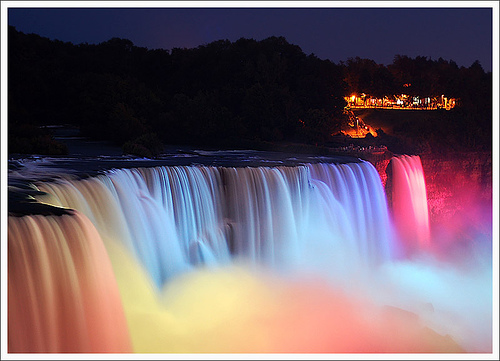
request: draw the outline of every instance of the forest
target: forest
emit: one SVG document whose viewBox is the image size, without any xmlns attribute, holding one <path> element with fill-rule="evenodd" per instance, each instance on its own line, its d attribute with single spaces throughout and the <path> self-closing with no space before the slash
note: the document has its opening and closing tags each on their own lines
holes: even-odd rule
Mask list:
<svg viewBox="0 0 500 361">
<path fill-rule="evenodd" d="M 346 95 L 363 92 L 375 95 L 399 94 L 403 91 L 425 96 L 445 94 L 460 99 L 459 106 L 449 111 L 443 111 L 417 122 L 399 124 L 391 135 L 381 133 L 377 140 L 398 147 L 397 151 L 421 151 L 421 140 L 431 152 L 445 144 L 448 149 L 491 149 L 492 107 L 492 76 L 477 61 L 469 67 L 460 67 L 453 61 L 396 55 L 392 64 L 385 66 L 368 59 L 352 58 L 338 64 L 304 53 L 299 46 L 288 43 L 284 37 L 270 37 L 260 41 L 242 38 L 236 41 L 220 40 L 194 48 L 150 49 L 135 46 L 129 39 L 114 38 L 99 44 L 74 44 L 23 33 L 10 26 L 8 37 L 8 154 L 66 154 L 65 146 L 55 141 L 45 125 L 68 124 L 79 128 L 82 136 L 97 140 L 108 140 L 121 147 L 125 153 L 155 158 L 166 145 L 188 145 L 227 148 L 257 148 L 263 144 L 293 143 L 319 146 L 332 145 L 347 120 L 344 110 Z M 412 87 L 403 89 L 403 85 L 412 83 Z"/>
</svg>

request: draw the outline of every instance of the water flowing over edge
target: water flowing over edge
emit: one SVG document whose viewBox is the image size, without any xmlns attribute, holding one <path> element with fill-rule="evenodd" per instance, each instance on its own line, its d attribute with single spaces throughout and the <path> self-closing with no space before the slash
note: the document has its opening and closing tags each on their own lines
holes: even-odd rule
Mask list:
<svg viewBox="0 0 500 361">
<path fill-rule="evenodd" d="M 376 170 L 367 162 L 351 164 L 314 164 L 298 167 L 249 168 L 213 167 L 163 167 L 114 170 L 104 175 L 83 180 L 62 179 L 58 182 L 38 184 L 40 189 L 49 195 L 36 197 L 41 201 L 77 210 L 87 217 L 95 226 L 108 250 L 114 247 L 121 247 L 139 262 L 154 286 L 161 289 L 168 281 L 201 265 L 229 265 L 233 259 L 242 259 L 252 264 L 259 264 L 281 271 L 292 272 L 297 270 L 320 273 L 344 286 L 368 269 L 379 269 L 397 258 L 400 250 L 393 232 L 384 192 Z"/>
</svg>

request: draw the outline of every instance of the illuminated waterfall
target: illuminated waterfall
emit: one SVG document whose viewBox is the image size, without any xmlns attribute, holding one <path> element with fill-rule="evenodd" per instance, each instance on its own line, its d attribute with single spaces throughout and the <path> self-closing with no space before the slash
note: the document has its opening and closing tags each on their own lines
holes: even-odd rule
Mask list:
<svg viewBox="0 0 500 361">
<path fill-rule="evenodd" d="M 389 165 L 391 174 L 392 200 L 392 210 L 395 224 L 399 238 L 404 245 L 407 251 L 411 252 L 416 250 L 429 248 L 430 242 L 429 216 L 428 209 L 425 180 L 420 157 L 401 155 L 403 156 L 393 157 Z"/>
<path fill-rule="evenodd" d="M 200 263 L 207 264 L 219 264 L 228 262 L 232 256 L 270 265 L 285 266 L 302 263 L 301 255 L 313 246 L 330 248 L 332 260 L 343 264 L 347 258 L 351 267 L 390 259 L 392 243 L 384 192 L 377 172 L 369 162 L 342 164 L 316 164 L 294 167 L 250 167 L 242 168 L 195 166 L 182 166 L 115 170 L 98 177 L 82 180 L 63 179 L 57 182 L 39 185 L 39 189 L 48 194 L 39 200 L 58 206 L 79 210 L 87 216 L 105 238 L 120 239 L 140 260 L 159 287 L 170 277 Z"/>
<path fill-rule="evenodd" d="M 132 348 L 119 292 L 111 264 L 100 237 L 95 228 L 84 215 L 76 213 L 57 217 L 32 216 L 18 217 L 9 217 L 8 228 L 8 317 L 9 337 L 8 342 L 9 352 L 131 352 Z"/>
<path fill-rule="evenodd" d="M 397 245 L 394 241 L 394 237 L 388 214 L 386 197 L 378 173 L 374 167 L 368 166 L 364 163 L 358 163 L 342 164 L 334 166 L 327 164 L 314 164 L 309 166 L 311 170 L 311 178 L 326 185 L 327 189 L 332 191 L 334 199 L 338 201 L 341 206 L 340 212 L 345 212 L 347 222 L 351 225 L 358 253 L 364 263 L 387 261 L 397 253 Z"/>
<path fill-rule="evenodd" d="M 378 284 L 375 279 L 395 267 L 409 274 L 412 269 L 397 265 L 401 237 L 405 243 L 416 242 L 413 247 L 425 247 L 428 237 L 428 212 L 421 199 L 426 195 L 419 157 L 402 157 L 393 160 L 391 204 L 394 211 L 391 218 L 385 192 L 376 169 L 368 162 L 265 167 L 161 166 L 148 168 L 114 169 L 94 177 L 84 178 L 62 176 L 50 182 L 37 182 L 36 186 L 43 193 L 35 195 L 37 201 L 70 210 L 63 216 L 9 216 L 9 352 L 351 352 L 462 351 L 457 344 L 420 325 L 415 319 L 393 307 L 381 312 L 372 304 L 368 305 L 322 285 L 303 286 L 300 282 L 287 286 L 239 267 L 243 265 L 276 272 L 285 276 L 318 274 L 344 290 L 365 288 L 368 296 L 372 289 L 394 295 L 390 285 L 408 283 L 395 277 L 403 273 L 396 271 Z M 392 221 L 399 227 L 393 231 Z"/>
</svg>

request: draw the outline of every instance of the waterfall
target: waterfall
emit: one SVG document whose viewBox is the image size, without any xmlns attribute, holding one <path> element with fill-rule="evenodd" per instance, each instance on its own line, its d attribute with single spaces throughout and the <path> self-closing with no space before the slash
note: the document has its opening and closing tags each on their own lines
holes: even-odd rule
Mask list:
<svg viewBox="0 0 500 361">
<path fill-rule="evenodd" d="M 252 321 L 252 312 L 264 312 L 268 303 L 281 315 L 267 285 L 239 271 L 237 280 L 222 274 L 214 287 L 220 294 L 218 300 L 201 300 L 209 309 L 198 310 L 182 308 L 211 284 L 211 279 L 196 281 L 196 271 L 234 267 L 240 264 L 260 266 L 287 275 L 301 272 L 319 274 L 347 286 L 358 281 L 355 275 L 369 275 L 387 271 L 400 255 L 400 248 L 425 249 L 429 241 L 429 227 L 422 168 L 419 157 L 395 157 L 391 163 L 390 205 L 375 166 L 365 161 L 341 164 L 327 163 L 307 163 L 294 166 L 240 167 L 195 165 L 112 169 L 93 177 L 84 178 L 62 175 L 51 180 L 35 182 L 37 191 L 32 193 L 37 202 L 69 210 L 58 216 L 9 216 L 9 352 L 119 352 L 190 349 L 190 342 L 180 337 L 194 326 L 183 323 L 178 314 L 196 322 L 200 319 L 220 327 L 211 314 L 221 308 L 232 317 L 245 317 Z M 246 310 L 235 308 L 237 296 L 248 298 Z M 299 287 L 293 293 L 307 304 L 311 304 Z M 315 328 L 324 320 L 318 311 L 310 327 Z M 285 308 L 295 315 L 303 307 L 296 303 Z M 330 329 L 339 320 L 333 311 L 328 316 Z M 350 308 L 349 315 L 359 322 L 360 312 Z M 183 278 L 197 286 L 192 291 L 183 284 Z M 262 332 L 258 323 L 251 323 L 256 336 Z M 229 287 L 239 290 L 237 294 L 222 295 Z M 247 344 L 235 339 L 233 345 L 247 349 Z M 229 331 L 223 338 L 231 339 L 237 336 Z M 349 350 L 365 350 L 364 346 L 352 346 Z M 279 286 L 273 292 L 287 295 Z M 251 290 L 263 291 L 262 299 Z M 317 339 L 328 345 L 327 336 Z M 386 346 L 382 350 L 405 350 Z M 341 296 L 328 293 L 328 300 Z M 181 301 L 168 301 L 185 294 Z M 343 327 L 350 327 L 346 317 Z M 263 306 L 250 306 L 254 301 Z M 339 341 L 339 351 L 344 343 Z"/>
<path fill-rule="evenodd" d="M 419 156 L 408 156 L 404 155 L 393 157 L 389 165 L 391 174 L 391 184 L 392 212 L 396 229 L 400 240 L 404 246 L 407 252 L 428 248 L 430 245 L 430 235 L 429 218 L 425 180 L 421 160 Z"/>
<path fill-rule="evenodd" d="M 8 321 L 9 335 L 8 342 L 9 352 L 131 352 L 132 348 L 119 292 L 111 264 L 101 239 L 95 228 L 89 220 L 78 212 L 58 217 L 31 216 L 19 217 L 9 217 L 8 226 Z"/>
<path fill-rule="evenodd" d="M 328 164 L 310 164 L 312 178 L 324 183 L 339 203 L 347 218 L 347 222 L 352 226 L 357 252 L 364 263 L 379 262 L 387 261 L 395 256 L 397 251 L 397 246 L 395 242 L 388 211 L 385 193 L 381 183 L 379 174 L 373 166 L 367 166 L 367 162 L 357 163 L 341 164 L 333 166 Z"/>
<path fill-rule="evenodd" d="M 46 196 L 37 197 L 40 201 L 61 207 L 79 210 L 91 220 L 104 238 L 119 239 L 134 253 L 159 287 L 169 278 L 199 264 L 219 264 L 229 262 L 231 258 L 241 258 L 271 266 L 288 266 L 302 262 L 301 255 L 314 245 L 332 249 L 331 260 L 343 264 L 347 256 L 351 266 L 381 262 L 390 258 L 393 243 L 384 191 L 375 168 L 368 162 L 345 164 L 312 164 L 294 167 L 228 167 L 182 166 L 124 169 L 114 170 L 98 177 L 81 180 L 66 178 L 50 183 L 39 184 L 39 190 L 45 192 Z"/>
</svg>

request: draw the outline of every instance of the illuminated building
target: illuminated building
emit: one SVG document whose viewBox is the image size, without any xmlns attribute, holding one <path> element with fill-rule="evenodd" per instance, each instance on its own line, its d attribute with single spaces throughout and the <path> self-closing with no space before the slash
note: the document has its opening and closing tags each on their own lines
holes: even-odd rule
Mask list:
<svg viewBox="0 0 500 361">
<path fill-rule="evenodd" d="M 432 97 L 428 96 L 412 96 L 405 94 L 386 96 L 382 98 L 377 98 L 361 92 L 361 95 L 353 94 L 344 98 L 347 103 L 347 107 L 354 109 L 372 108 L 393 109 L 429 110 L 445 109 L 449 110 L 455 107 L 458 99 L 446 97 L 445 95 Z"/>
</svg>

